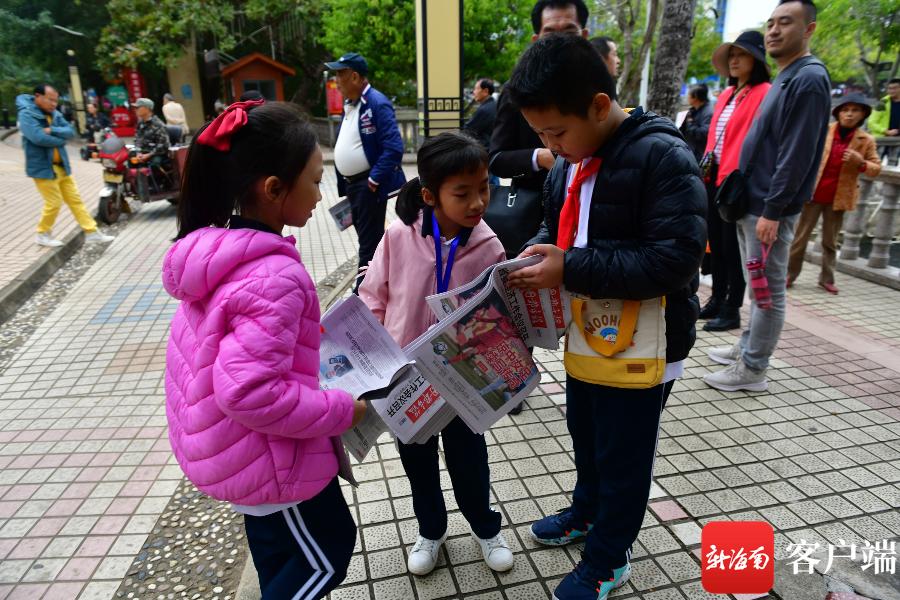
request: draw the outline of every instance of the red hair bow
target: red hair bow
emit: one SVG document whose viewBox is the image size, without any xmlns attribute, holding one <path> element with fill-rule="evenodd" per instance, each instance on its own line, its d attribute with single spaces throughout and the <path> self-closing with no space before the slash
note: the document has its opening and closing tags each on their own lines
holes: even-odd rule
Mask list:
<svg viewBox="0 0 900 600">
<path fill-rule="evenodd" d="M 247 111 L 251 108 L 265 103 L 265 99 L 255 99 L 231 104 L 206 127 L 197 139 L 198 143 L 209 146 L 219 151 L 226 152 L 230 150 L 232 135 L 246 124 L 248 119 Z"/>
</svg>

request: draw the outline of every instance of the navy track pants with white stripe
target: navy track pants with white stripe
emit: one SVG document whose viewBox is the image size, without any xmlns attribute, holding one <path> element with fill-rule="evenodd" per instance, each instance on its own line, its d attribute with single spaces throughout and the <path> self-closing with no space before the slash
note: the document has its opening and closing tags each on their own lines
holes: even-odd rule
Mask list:
<svg viewBox="0 0 900 600">
<path fill-rule="evenodd" d="M 263 517 L 245 515 L 245 526 L 249 547 L 259 578 L 263 600 L 313 600 L 322 598 L 344 580 L 355 544 L 357 528 L 335 477 L 317 496 L 286 509 Z"/>
</svg>

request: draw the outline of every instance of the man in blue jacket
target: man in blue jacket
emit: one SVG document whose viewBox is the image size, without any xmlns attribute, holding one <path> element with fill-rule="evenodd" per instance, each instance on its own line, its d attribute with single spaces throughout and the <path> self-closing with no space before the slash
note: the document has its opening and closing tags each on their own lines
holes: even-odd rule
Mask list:
<svg viewBox="0 0 900 600">
<path fill-rule="evenodd" d="M 26 174 L 35 181 L 36 186 L 44 201 L 43 212 L 37 228 L 36 244 L 48 247 L 58 247 L 64 244 L 50 235 L 63 201 L 68 205 L 76 220 L 86 234 L 86 241 L 90 243 L 106 243 L 115 239 L 99 232 L 95 221 L 91 216 L 80 197 L 75 181 L 71 176 L 71 169 L 66 150 L 66 141 L 75 136 L 75 131 L 57 109 L 59 93 L 49 85 L 41 84 L 34 89 L 33 95 L 23 93 L 17 97 L 18 123 L 26 159 Z"/>
<path fill-rule="evenodd" d="M 326 67 L 336 72 L 337 85 L 345 100 L 343 117 L 334 150 L 334 159 L 340 196 L 347 196 L 351 205 L 353 224 L 359 237 L 359 268 L 368 265 L 383 235 L 388 196 L 397 191 L 406 181 L 401 167 L 403 144 L 390 100 L 371 86 L 367 79 L 368 67 L 366 60 L 358 53 L 347 53 L 334 62 L 325 63 Z M 356 287 L 362 282 L 359 277 Z"/>
</svg>

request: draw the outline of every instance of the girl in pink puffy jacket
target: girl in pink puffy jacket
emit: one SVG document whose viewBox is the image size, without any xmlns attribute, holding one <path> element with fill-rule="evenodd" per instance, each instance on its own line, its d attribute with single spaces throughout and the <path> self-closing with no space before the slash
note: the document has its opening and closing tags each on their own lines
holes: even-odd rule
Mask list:
<svg viewBox="0 0 900 600">
<path fill-rule="evenodd" d="M 255 101 L 235 103 L 199 132 L 189 151 L 178 210 L 179 235 L 164 259 L 163 282 L 169 294 L 182 301 L 172 321 L 165 377 L 169 436 L 176 458 L 190 481 L 210 496 L 231 502 L 244 515 L 247 537 L 264 599 L 321 599 L 344 579 L 356 539 L 356 527 L 336 479 L 340 462 L 345 456 L 338 436 L 361 419 L 366 406 L 343 391 L 318 389 L 320 314 L 315 287 L 301 261 L 293 238 L 280 236 L 285 225 L 304 226 L 319 200 L 323 161 L 315 136 L 298 111 L 286 103 Z"/>
<path fill-rule="evenodd" d="M 400 346 L 406 346 L 437 320 L 424 301 L 426 296 L 457 287 L 472 280 L 486 268 L 505 259 L 504 247 L 482 218 L 490 199 L 488 180 L 488 155 L 479 143 L 465 134 L 447 132 L 427 140 L 417 154 L 418 176 L 402 187 L 395 208 L 400 218 L 388 228 L 371 261 L 360 289 L 360 296 Z M 490 474 L 485 437 L 475 433 L 457 417 L 441 433 L 445 459 L 458 506 L 469 524 L 489 567 L 498 572 L 513 568 L 514 557 L 501 532 L 501 515 L 490 507 Z M 447 513 L 439 477 L 438 439 L 436 435 L 424 444 L 398 444 L 400 458 L 411 485 L 414 512 L 418 521 L 419 535 L 408 556 L 408 569 L 412 574 L 425 575 L 434 570 L 441 547 L 447 536 Z"/>
</svg>

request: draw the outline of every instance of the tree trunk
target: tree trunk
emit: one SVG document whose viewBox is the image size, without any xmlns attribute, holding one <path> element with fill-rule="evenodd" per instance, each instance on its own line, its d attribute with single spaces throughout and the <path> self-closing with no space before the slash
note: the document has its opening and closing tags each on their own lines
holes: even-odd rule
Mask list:
<svg viewBox="0 0 900 600">
<path fill-rule="evenodd" d="M 665 0 L 660 33 L 657 45 L 648 99 L 648 109 L 670 118 L 674 119 L 679 103 L 681 87 L 690 57 L 690 53 L 694 11 L 697 0 Z"/>
<path fill-rule="evenodd" d="M 638 101 L 638 94 L 641 84 L 643 66 L 652 44 L 659 17 L 659 5 L 661 0 L 649 0 L 647 24 L 639 49 L 635 50 L 635 42 L 634 38 L 637 21 L 641 14 L 640 6 L 646 0 L 630 0 L 619 3 L 616 10 L 616 19 L 623 36 L 624 42 L 619 54 L 622 59 L 622 67 L 618 83 L 620 104 L 624 106 L 636 106 Z"/>
</svg>

